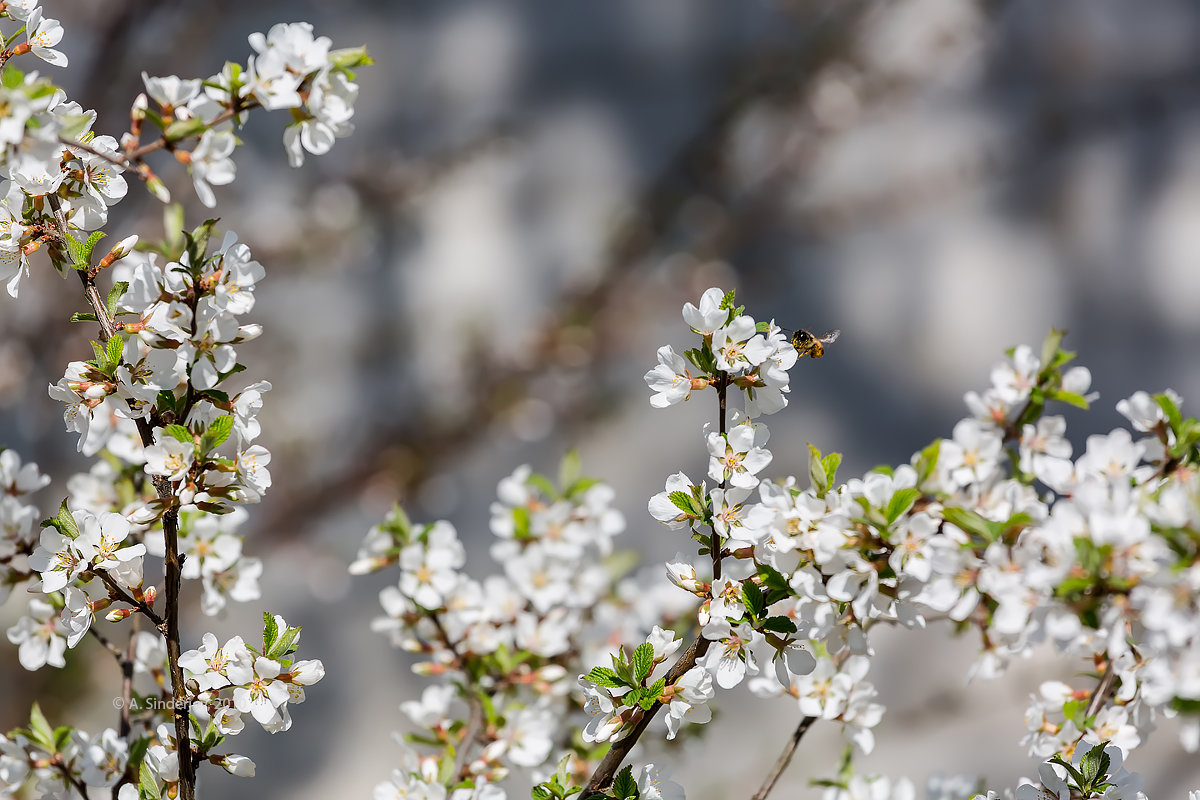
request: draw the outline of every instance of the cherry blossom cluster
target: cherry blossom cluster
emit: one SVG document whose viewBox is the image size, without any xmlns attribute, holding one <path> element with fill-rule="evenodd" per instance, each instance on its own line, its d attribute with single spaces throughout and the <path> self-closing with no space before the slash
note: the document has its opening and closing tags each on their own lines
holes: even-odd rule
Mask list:
<svg viewBox="0 0 1200 800">
<path fill-rule="evenodd" d="M 19 587 L 34 595 L 25 614 L 6 632 L 25 668 L 64 667 L 68 653 L 89 635 L 119 662 L 125 678 L 115 705 L 121 724 L 94 737 L 69 726 L 51 728 L 35 703 L 27 726 L 0 737 L 0 796 L 33 782 L 41 796 L 89 795 L 89 787 L 111 787 L 115 798 L 195 796 L 195 768 L 205 760 L 241 777 L 254 775 L 254 763 L 221 747 L 226 737 L 242 731 L 247 713 L 271 734 L 291 727 L 290 709 L 325 674 L 320 660 L 295 660 L 300 630 L 267 613 L 261 647 L 235 636 L 222 645 L 208 632 L 199 648 L 181 653 L 180 583 L 191 578 L 202 584 L 201 611 L 220 615 L 229 602 L 258 600 L 262 561 L 246 554 L 240 527 L 272 482 L 258 416 L 270 383 L 262 379 L 235 388 L 229 379 L 243 370 L 236 347 L 261 335 L 261 326 L 240 319 L 252 310 L 263 268 L 232 232 L 213 248 L 213 220 L 183 232 L 181 211 L 169 210 L 167 240 L 149 245 L 131 235 L 101 255 L 96 250 L 110 206 L 127 194 L 126 176 L 133 174 L 165 201 L 165 190 L 143 157 L 164 149 L 189 166 L 200 200 L 213 205 L 212 186 L 233 180 L 234 129 L 254 107 L 291 109 L 293 121 L 284 138 L 293 164 L 301 163 L 303 151 L 321 153 L 350 132 L 356 88 L 350 68 L 370 62 L 364 50 L 336 51 L 306 23 L 279 25 L 249 38 L 255 53 L 246 67 L 231 63 L 207 81 L 143 77 L 147 92 L 134 101 L 130 130 L 119 139 L 91 132 L 95 118 L 46 79 L 17 69 L 12 59 L 29 54 L 63 67 L 62 27 L 31 1 L 0 2 L 0 23 L 15 22 L 24 28 L 5 32 L 0 93 L 0 274 L 13 298 L 30 269 L 30 255 L 43 247 L 57 271 L 77 274 L 90 309 L 71 318 L 100 327 L 90 359 L 71 362 L 48 394 L 63 404 L 66 429 L 78 435 L 78 451 L 96 459 L 89 470 L 66 480 L 67 497 L 45 521 L 27 498 L 51 481 L 11 451 L 0 448 L 0 602 Z M 146 579 L 147 557 L 162 560 L 161 585 L 157 567 Z M 97 281 L 107 269 L 113 285 L 102 293 Z M 141 144 L 150 128 L 158 139 Z"/>
<path fill-rule="evenodd" d="M 985 794 L 972 794 L 972 800 L 998 800 L 1010 798 L 1017 800 L 1039 800 L 1046 797 L 1067 797 L 1088 800 L 1103 798 L 1107 800 L 1147 800 L 1142 788 L 1144 781 L 1140 775 L 1130 772 L 1123 766 L 1124 754 L 1121 748 L 1111 744 L 1098 743 L 1089 748 L 1078 747 L 1069 760 L 1058 754 L 1038 767 L 1038 780 L 1023 779 L 1014 792 L 1010 790 L 1002 793 L 990 790 Z M 1191 791 L 1187 800 L 1200 800 L 1200 791 Z"/>
<path fill-rule="evenodd" d="M 0 129 L 0 278 L 14 298 L 29 269 L 29 255 L 44 244 L 54 247 L 50 204 L 43 198 L 52 198 L 66 225 L 75 231 L 97 231 L 107 223 L 109 207 L 123 199 L 128 190 L 125 173 L 135 174 L 163 203 L 170 200 L 169 192 L 144 159 L 150 153 L 166 149 L 189 168 L 197 196 L 208 207 L 216 205 L 212 186 L 232 183 L 237 171 L 231 154 L 239 143 L 235 130 L 253 108 L 288 109 L 293 120 L 284 131 L 284 144 L 292 166 L 302 165 L 305 151 L 316 155 L 327 153 L 337 139 L 352 134 L 354 106 L 358 90 L 352 69 L 371 62 L 363 49 L 333 51 L 328 37 L 316 37 L 309 23 L 280 24 L 248 38 L 254 54 L 245 65 L 230 62 L 217 74 L 201 80 L 143 75 L 145 90 L 132 104 L 129 130 L 118 139 L 91 131 L 97 114 L 67 99 L 63 91 L 35 72 L 22 72 L 9 60 L 29 53 L 54 66 L 67 66 L 67 57 L 55 48 L 63 37 L 63 27 L 32 2 L 6 2 L 0 10 L 0 21 L 22 25 L 27 39 L 0 52 L 5 77 L 0 83 L 0 106 L 6 110 Z M 20 33 L 0 31 L 10 42 Z M 127 253 L 133 242 L 121 244 Z M 151 131 L 155 139 L 142 142 Z"/>
<path fill-rule="evenodd" d="M 797 362 L 797 353 L 780 328 L 773 323 L 756 323 L 753 318 L 732 307 L 732 294 L 727 295 L 717 288 L 711 288 L 702 295 L 699 307 L 689 303 L 684 306 L 684 319 L 692 329 L 703 337 L 703 346 L 678 354 L 670 344 L 658 349 L 658 365 L 646 375 L 646 380 L 655 394 L 651 399 L 651 406 L 662 408 L 687 400 L 693 391 L 699 391 L 721 382 L 741 390 L 745 396 L 745 415 L 750 418 L 781 411 L 787 404 L 787 394 L 790 390 L 788 372 Z"/>
<path fill-rule="evenodd" d="M 222 737 L 237 734 L 244 728 L 243 714 L 249 714 L 268 733 L 287 731 L 293 724 L 287 704 L 299 704 L 305 700 L 304 688 L 324 678 L 324 666 L 319 660 L 291 660 L 299 644 L 300 628 L 287 626 L 282 616 L 266 614 L 262 648 L 247 645 L 241 636 L 234 636 L 219 647 L 215 634 L 205 633 L 200 648 L 184 652 L 179 660 L 189 684 L 195 682 L 196 691 L 191 707 L 192 714 L 202 726 L 207 722 L 207 726 L 200 738 L 198 758 L 206 758 L 206 750 Z"/>
<path fill-rule="evenodd" d="M 58 736 L 35 703 L 28 727 L 0 736 L 0 792 L 6 795 L 28 781 L 33 781 L 41 796 L 54 797 L 78 791 L 86 798 L 88 787 L 106 788 L 114 786 L 124 773 L 129 761 L 129 742 L 111 727 L 94 736 L 78 729 L 66 729 L 63 736 Z M 138 796 L 136 786 L 126 783 L 118 793 L 119 800 L 135 800 Z"/>
<path fill-rule="evenodd" d="M 659 703 L 670 708 L 682 698 L 696 710 L 686 718 L 667 711 L 668 736 L 673 736 L 682 718 L 706 722 L 714 687 L 728 689 L 746 680 L 755 695 L 792 697 L 803 719 L 837 721 L 861 753 L 870 752 L 883 711 L 866 676 L 873 656 L 869 630 L 879 623 L 915 628 L 942 619 L 979 634 L 982 651 L 972 673 L 988 678 L 1041 642 L 1053 643 L 1066 657 L 1083 659 L 1096 677 L 1089 688 L 1047 682 L 1028 710 L 1027 752 L 1041 759 L 1107 743 L 1127 755 L 1145 739 L 1158 715 L 1185 715 L 1183 746 L 1194 751 L 1200 739 L 1200 516 L 1199 422 L 1181 417 L 1177 395 L 1138 393 L 1117 405 L 1141 439 L 1124 429 L 1088 439 L 1085 453 L 1073 460 L 1063 417 L 1044 415 L 1049 402 L 1087 408 L 1091 375 L 1061 348 L 1061 334 L 1053 333 L 1040 352 L 1018 346 L 992 372 L 990 389 L 965 396 L 971 416 L 899 468 L 879 469 L 839 485 L 835 477 L 841 456 L 813 451 L 807 490 L 795 479 L 761 480 L 758 474 L 770 461 L 765 427 L 753 420 L 774 407 L 746 391 L 747 411 L 726 413 L 724 389 L 750 387 L 744 377 L 771 358 L 790 367 L 796 359 L 777 355 L 786 344 L 772 323 L 753 325 L 720 289 L 709 289 L 698 308 L 686 304 L 683 318 L 702 341 L 682 359 L 669 346 L 659 350 L 659 365 L 646 375 L 654 407 L 666 407 L 709 387 L 720 395 L 720 430 L 705 432 L 712 489 L 677 472 L 649 503 L 650 514 L 671 530 L 687 529 L 711 563 L 711 578 L 682 557 L 666 565 L 670 582 L 700 599 L 696 643 L 667 670 L 663 661 L 679 644 L 651 645 L 582 678 L 592 719 L 583 736 L 600 741 L 636 738 Z M 867 779 L 848 771 L 830 782 L 829 798 L 865 797 Z M 905 790 L 872 782 L 871 797 Z"/>
<path fill-rule="evenodd" d="M 600 658 L 629 659 L 621 644 L 649 639 L 657 649 L 651 660 L 656 665 L 678 645 L 672 634 L 653 625 L 683 615 L 687 604 L 664 593 L 644 593 L 645 576 L 623 577 L 612 539 L 624 529 L 624 518 L 612 506 L 613 492 L 608 486 L 580 476 L 574 455 L 565 459 L 559 485 L 523 466 L 499 483 L 498 500 L 491 507 L 492 555 L 504 571 L 479 582 L 462 572 L 466 556 L 454 528 L 445 521 L 415 526 L 398 507 L 369 533 L 350 572 L 360 574 L 394 566 L 400 571 L 397 583 L 386 588 L 380 598 L 386 614 L 372 625 L 400 648 L 421 655 L 415 671 L 437 679 L 417 700 L 405 702 L 400 709 L 421 732 L 409 736 L 391 781 L 377 787 L 376 798 L 414 795 L 495 800 L 506 796 L 502 782 L 514 769 L 545 776 L 547 764 L 559 762 L 564 775 L 586 770 L 593 749 L 571 738 L 588 718 L 578 710 L 584 699 L 575 678 L 585 663 Z M 665 780 L 653 766 L 639 774 L 644 783 Z M 638 665 L 652 644 L 636 648 Z"/>
</svg>

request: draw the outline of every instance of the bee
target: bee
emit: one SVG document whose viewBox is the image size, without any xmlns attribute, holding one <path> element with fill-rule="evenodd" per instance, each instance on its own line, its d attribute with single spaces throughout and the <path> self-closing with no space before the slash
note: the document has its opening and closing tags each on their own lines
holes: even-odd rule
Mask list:
<svg viewBox="0 0 1200 800">
<path fill-rule="evenodd" d="M 801 358 L 807 355 L 815 359 L 821 358 L 824 354 L 824 345 L 833 343 L 840 336 L 840 330 L 827 331 L 822 337 L 817 337 L 809 331 L 802 329 L 797 329 L 792 333 L 791 342 Z"/>
</svg>

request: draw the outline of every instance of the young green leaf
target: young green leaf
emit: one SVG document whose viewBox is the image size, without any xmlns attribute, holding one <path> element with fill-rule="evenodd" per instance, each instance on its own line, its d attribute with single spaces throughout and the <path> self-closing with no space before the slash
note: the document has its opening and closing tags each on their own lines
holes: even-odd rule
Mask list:
<svg viewBox="0 0 1200 800">
<path fill-rule="evenodd" d="M 185 444 L 191 444 L 195 441 L 192 433 L 184 426 L 176 424 L 172 424 L 167 426 L 163 429 L 166 434 Z"/>
<path fill-rule="evenodd" d="M 144 760 L 140 764 L 138 791 L 140 800 L 160 800 L 161 794 L 155 773 L 148 762 Z"/>
<path fill-rule="evenodd" d="M 887 525 L 891 525 L 911 508 L 920 495 L 920 491 L 914 488 L 905 488 L 895 492 L 888 504 L 885 512 Z"/>
<path fill-rule="evenodd" d="M 116 315 L 117 305 L 120 299 L 128 289 L 129 285 L 128 281 L 117 281 L 111 288 L 107 296 L 106 306 L 111 317 Z"/>
<path fill-rule="evenodd" d="M 233 415 L 223 415 L 213 420 L 201 438 L 201 451 L 206 454 L 216 449 L 227 440 L 233 430 Z"/>
<path fill-rule="evenodd" d="M 842 459 L 842 454 L 835 452 L 825 456 L 822 461 L 822 465 L 825 473 L 828 486 L 833 486 L 836 482 L 836 475 Z"/>
<path fill-rule="evenodd" d="M 821 452 L 809 442 L 810 455 L 809 468 L 811 485 L 818 497 L 823 497 L 828 488 L 828 477 L 824 467 Z"/>
<path fill-rule="evenodd" d="M 789 634 L 797 632 L 797 628 L 793 620 L 785 616 L 775 616 L 765 619 L 759 627 L 761 630 L 784 634 Z"/>
<path fill-rule="evenodd" d="M 115 371 L 116 367 L 120 364 L 124 347 L 124 340 L 120 333 L 111 337 L 106 344 L 106 359 L 109 366 L 103 371 L 110 372 Z"/>
<path fill-rule="evenodd" d="M 763 595 L 759 587 L 753 581 L 747 580 L 742 585 L 742 593 L 745 604 L 752 617 L 757 618 L 761 617 L 765 609 L 765 605 Z"/>
<path fill-rule="evenodd" d="M 587 674 L 586 679 L 595 685 L 610 688 L 618 688 L 626 685 L 613 670 L 603 667 L 595 667 Z"/>
<path fill-rule="evenodd" d="M 580 477 L 582 473 L 582 465 L 580 456 L 577 450 L 571 449 L 564 456 L 560 464 L 559 471 L 559 485 L 564 490 L 573 485 Z"/>
<path fill-rule="evenodd" d="M 612 790 L 614 797 L 618 800 L 636 800 L 639 796 L 637 784 L 632 774 L 632 766 L 626 765 L 619 773 L 614 780 L 612 786 Z"/>
<path fill-rule="evenodd" d="M 263 653 L 265 654 L 269 652 L 279 637 L 279 627 L 274 615 L 268 612 L 264 612 Z"/>
<path fill-rule="evenodd" d="M 634 676 L 636 684 L 641 684 L 649 675 L 652 669 L 654 656 L 653 647 L 649 642 L 644 642 L 636 648 L 633 655 Z"/>
<path fill-rule="evenodd" d="M 56 752 L 54 745 L 55 738 L 53 729 L 43 714 L 38 703 L 34 702 L 31 708 L 29 726 L 30 739 L 45 751 L 52 754 Z"/>
</svg>

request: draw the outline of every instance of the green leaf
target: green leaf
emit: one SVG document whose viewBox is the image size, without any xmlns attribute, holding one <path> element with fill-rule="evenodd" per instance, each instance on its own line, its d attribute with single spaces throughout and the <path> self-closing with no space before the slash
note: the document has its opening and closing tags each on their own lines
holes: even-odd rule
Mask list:
<svg viewBox="0 0 1200 800">
<path fill-rule="evenodd" d="M 905 488 L 895 492 L 888 504 L 885 512 L 887 525 L 891 525 L 911 508 L 920 495 L 920 490 L 913 488 Z"/>
<path fill-rule="evenodd" d="M 155 774 L 149 763 L 143 759 L 139 771 L 139 795 L 142 800 L 161 800 L 161 794 Z"/>
<path fill-rule="evenodd" d="M 184 426 L 176 424 L 171 424 L 163 428 L 164 432 L 168 435 L 183 443 L 190 444 L 194 444 L 194 438 L 192 433 Z"/>
<path fill-rule="evenodd" d="M 577 450 L 571 448 L 564 456 L 559 467 L 559 485 L 564 490 L 574 485 L 581 475 L 582 468 L 581 459 Z"/>
<path fill-rule="evenodd" d="M 79 531 L 76 522 L 67 505 L 67 501 L 65 497 L 60 506 L 58 513 L 56 517 L 45 520 L 40 524 L 42 528 L 49 527 L 53 527 L 61 534 L 73 539 L 78 537 Z"/>
<path fill-rule="evenodd" d="M 217 220 L 211 217 L 203 222 L 189 233 L 185 231 L 184 237 L 193 269 L 199 269 L 205 261 L 209 241 L 214 231 Z"/>
<path fill-rule="evenodd" d="M 279 637 L 279 627 L 274 615 L 268 612 L 264 612 L 263 653 L 264 655 L 269 652 Z"/>
<path fill-rule="evenodd" d="M 99 342 L 92 340 L 90 341 L 95 357 L 96 367 L 102 371 L 106 371 L 107 363 L 106 364 L 107 354 L 106 347 Z"/>
<path fill-rule="evenodd" d="M 528 508 L 522 506 L 511 509 L 514 522 L 514 538 L 518 541 L 524 541 L 532 538 L 531 523 L 531 514 Z"/>
<path fill-rule="evenodd" d="M 200 448 L 202 453 L 206 454 L 216 449 L 229 438 L 233 428 L 233 415 L 224 415 L 214 419 L 202 436 Z"/>
<path fill-rule="evenodd" d="M 25 75 L 23 71 L 10 63 L 6 65 L 0 73 L 0 83 L 7 89 L 16 89 L 23 84 Z"/>
<path fill-rule="evenodd" d="M 301 630 L 299 627 L 288 627 L 269 648 L 264 649 L 264 654 L 269 658 L 278 660 L 287 656 L 295 651 Z"/>
<path fill-rule="evenodd" d="M 993 533 L 989 521 L 974 511 L 955 507 L 945 507 L 943 511 L 943 516 L 946 521 L 950 522 L 969 534 L 989 543 L 993 540 Z"/>
<path fill-rule="evenodd" d="M 813 445 L 809 443 L 810 454 L 809 467 L 811 485 L 818 497 L 823 497 L 828 488 L 828 477 L 825 470 L 821 452 Z"/>
<path fill-rule="evenodd" d="M 68 725 L 63 725 L 56 728 L 54 732 L 54 752 L 61 752 L 66 749 L 71 739 L 71 735 L 74 729 Z"/>
<path fill-rule="evenodd" d="M 1044 370 L 1050 366 L 1059 350 L 1066 333 L 1065 330 L 1052 329 L 1043 343 L 1040 359 L 1040 363 Z"/>
<path fill-rule="evenodd" d="M 822 459 L 822 464 L 826 477 L 828 486 L 833 486 L 836 482 L 836 475 L 839 467 L 842 461 L 842 454 L 835 452 L 827 455 Z"/>
<path fill-rule="evenodd" d="M 34 702 L 31 709 L 28 732 L 31 734 L 30 739 L 48 753 L 52 754 L 56 752 L 54 745 L 55 736 L 53 729 L 43 714 L 38 703 Z"/>
<path fill-rule="evenodd" d="M 531 791 L 531 796 L 532 800 L 551 800 L 559 796 L 547 788 L 545 784 L 538 784 L 533 787 Z"/>
<path fill-rule="evenodd" d="M 455 749 L 453 745 L 449 745 L 442 753 L 439 763 L 438 778 L 438 783 L 447 784 L 453 779 L 454 775 Z"/>
<path fill-rule="evenodd" d="M 1081 759 L 1080 770 L 1083 776 L 1085 789 L 1094 785 L 1098 779 L 1103 779 L 1107 774 L 1110 763 L 1110 758 L 1104 749 L 1107 742 L 1101 742 L 1092 747 Z"/>
<path fill-rule="evenodd" d="M 164 133 L 164 137 L 170 144 L 187 138 L 201 135 L 208 127 L 207 123 L 200 117 L 194 117 L 184 120 L 178 120 L 168 125 Z"/>
<path fill-rule="evenodd" d="M 916 462 L 915 467 L 918 476 L 917 481 L 918 486 L 923 485 L 933 474 L 937 464 L 940 452 L 940 445 L 942 440 L 938 439 L 922 450 L 919 455 Z"/>
<path fill-rule="evenodd" d="M 538 473 L 532 473 L 527 479 L 527 484 L 535 487 L 545 498 L 554 499 L 558 497 L 558 493 L 557 489 L 549 479 Z"/>
<path fill-rule="evenodd" d="M 774 616 L 764 620 L 759 627 L 763 631 L 768 631 L 785 634 L 795 633 L 797 628 L 793 620 L 785 616 Z"/>
<path fill-rule="evenodd" d="M 664 676 L 646 688 L 646 698 L 643 702 L 642 707 L 647 711 L 660 698 L 665 690 L 666 684 L 666 680 Z"/>
<path fill-rule="evenodd" d="M 653 647 L 649 642 L 644 642 L 637 647 L 634 652 L 632 662 L 634 669 L 634 675 L 635 683 L 640 685 L 649 675 L 653 667 L 654 654 Z"/>
<path fill-rule="evenodd" d="M 98 322 L 96 315 L 92 312 L 75 312 L 70 318 L 70 322 Z"/>
<path fill-rule="evenodd" d="M 338 49 L 329 52 L 328 59 L 335 69 L 343 71 L 356 67 L 373 65 L 374 63 L 365 45 L 360 47 Z"/>
<path fill-rule="evenodd" d="M 118 301 L 128 289 L 129 283 L 126 281 L 118 281 L 111 287 L 107 296 L 106 305 L 110 315 L 115 316 Z"/>
<path fill-rule="evenodd" d="M 779 572 L 769 565 L 763 564 L 759 564 L 757 573 L 762 581 L 762 585 L 767 587 L 769 590 L 787 593 L 789 589 L 787 579 Z"/>
<path fill-rule="evenodd" d="M 108 234 L 98 230 L 91 233 L 86 240 L 81 244 L 79 264 L 86 266 L 90 265 L 93 252 L 96 244 Z"/>
<path fill-rule="evenodd" d="M 565 488 L 563 493 L 566 498 L 574 498 L 585 492 L 589 489 L 601 483 L 599 479 L 583 477 L 578 479 Z"/>
<path fill-rule="evenodd" d="M 132 740 L 129 747 L 128 764 L 133 765 L 140 764 L 144 756 L 150 745 L 151 740 L 149 736 L 140 736 Z"/>
<path fill-rule="evenodd" d="M 1170 707 L 1177 712 L 1188 714 L 1200 714 L 1200 699 L 1192 698 L 1174 697 L 1170 703 Z"/>
<path fill-rule="evenodd" d="M 668 496 L 672 503 L 685 514 L 689 516 L 697 516 L 695 509 L 693 507 L 693 500 L 691 495 L 682 491 L 677 490 L 670 493 Z"/>
<path fill-rule="evenodd" d="M 1078 394 L 1059 390 L 1055 390 L 1048 393 L 1047 399 L 1066 403 L 1072 406 L 1083 409 L 1089 409 L 1089 402 L 1082 396 Z"/>
<path fill-rule="evenodd" d="M 184 210 L 182 204 L 172 203 L 165 206 L 163 212 L 163 227 L 165 239 L 164 243 L 169 253 L 173 256 L 172 260 L 181 253 L 184 245 L 183 234 L 183 229 L 185 222 Z"/>
<path fill-rule="evenodd" d="M 626 685 L 613 670 L 603 667 L 595 667 L 587 674 L 586 679 L 595 685 L 610 688 L 618 688 Z"/>
<path fill-rule="evenodd" d="M 612 788 L 613 795 L 619 800 L 636 800 L 639 796 L 637 785 L 632 773 L 632 766 L 627 765 L 620 772 L 613 781 Z M 731 292 L 727 297 L 733 296 Z"/>
<path fill-rule="evenodd" d="M 1082 787 L 1085 783 L 1082 775 L 1078 769 L 1073 765 L 1063 759 L 1060 754 L 1056 754 L 1049 760 L 1063 767 L 1068 773 L 1074 781 L 1077 787 Z"/>
<path fill-rule="evenodd" d="M 106 347 L 106 351 L 107 361 L 111 368 L 104 370 L 107 372 L 116 368 L 121 362 L 124 346 L 124 340 L 120 333 L 111 337 L 108 341 Z"/>
<path fill-rule="evenodd" d="M 753 581 L 747 580 L 742 585 L 742 593 L 744 602 L 752 617 L 757 618 L 761 617 L 765 609 L 764 599 L 760 588 Z"/>
<path fill-rule="evenodd" d="M 1162 410 L 1171 429 L 1177 432 L 1182 428 L 1183 422 L 1182 415 L 1178 407 L 1167 393 L 1160 393 L 1153 396 L 1156 402 Z"/>
<path fill-rule="evenodd" d="M 65 232 L 63 236 L 63 240 L 72 263 L 72 268 L 78 271 L 86 269 L 88 265 L 82 257 L 83 245 L 79 239 L 69 232 Z"/>
</svg>

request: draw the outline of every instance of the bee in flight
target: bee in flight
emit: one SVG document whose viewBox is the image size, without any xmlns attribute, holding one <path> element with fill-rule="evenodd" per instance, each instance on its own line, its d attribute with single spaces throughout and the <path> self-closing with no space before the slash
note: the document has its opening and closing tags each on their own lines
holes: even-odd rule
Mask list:
<svg viewBox="0 0 1200 800">
<path fill-rule="evenodd" d="M 815 359 L 821 358 L 824 354 L 824 345 L 832 343 L 840 336 L 840 330 L 830 331 L 819 337 L 804 329 L 797 329 L 792 333 L 791 342 L 801 358 L 807 355 Z"/>
</svg>

